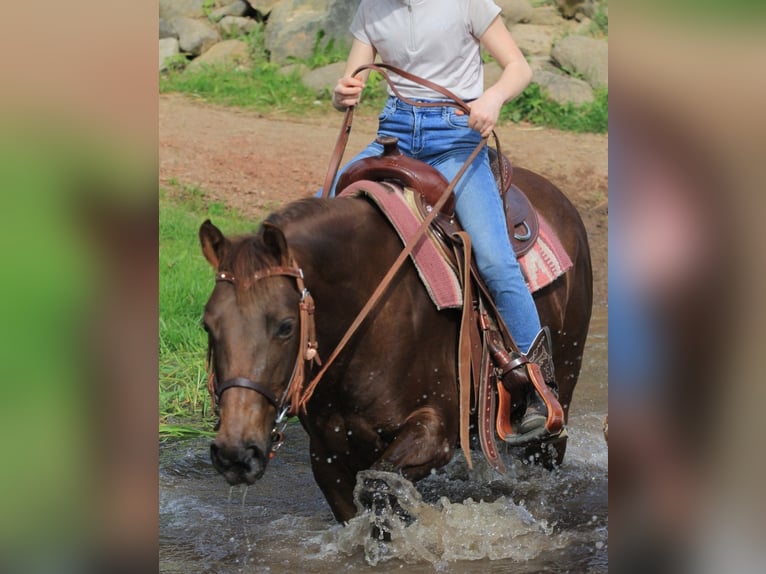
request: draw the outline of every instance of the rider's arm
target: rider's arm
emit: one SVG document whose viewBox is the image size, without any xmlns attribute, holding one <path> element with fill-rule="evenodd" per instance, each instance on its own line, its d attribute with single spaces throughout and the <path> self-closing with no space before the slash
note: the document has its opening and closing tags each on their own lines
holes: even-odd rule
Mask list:
<svg viewBox="0 0 766 574">
<path fill-rule="evenodd" d="M 369 70 L 365 70 L 353 78 L 352 73 L 360 66 L 373 63 L 376 55 L 374 47 L 359 40 L 354 37 L 346 64 L 343 77 L 339 79 L 333 93 L 333 106 L 340 111 L 345 110 L 347 107 L 358 104 L 366 80 L 369 74 Z"/>
<path fill-rule="evenodd" d="M 497 121 L 500 110 L 503 104 L 519 95 L 528 85 L 532 77 L 532 70 L 499 15 L 493 21 L 480 38 L 481 44 L 492 56 L 503 69 L 503 73 L 497 82 L 486 90 L 483 95 L 471 103 L 471 112 L 469 120 L 469 126 L 481 132 L 484 137 L 489 136 Z"/>
</svg>

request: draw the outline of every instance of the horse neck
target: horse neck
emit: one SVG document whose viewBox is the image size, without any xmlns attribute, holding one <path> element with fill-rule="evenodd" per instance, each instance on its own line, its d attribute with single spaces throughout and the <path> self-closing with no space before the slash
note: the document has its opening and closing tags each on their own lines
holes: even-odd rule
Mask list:
<svg viewBox="0 0 766 574">
<path fill-rule="evenodd" d="M 320 317 L 330 315 L 351 320 L 368 299 L 400 251 L 401 244 L 391 228 L 369 202 L 359 199 L 341 199 L 330 200 L 329 208 L 298 220 L 291 221 L 284 229 L 291 251 L 304 272 L 306 285 L 316 300 L 318 312 L 317 328 L 321 330 Z"/>
</svg>

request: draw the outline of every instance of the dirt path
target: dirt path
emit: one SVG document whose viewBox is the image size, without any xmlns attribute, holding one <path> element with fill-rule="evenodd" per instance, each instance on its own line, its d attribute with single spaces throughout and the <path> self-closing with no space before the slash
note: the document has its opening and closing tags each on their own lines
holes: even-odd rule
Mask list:
<svg viewBox="0 0 766 574">
<path fill-rule="evenodd" d="M 313 194 L 322 184 L 331 152 L 337 138 L 342 115 L 333 113 L 321 118 L 285 118 L 201 103 L 185 96 L 161 95 L 159 105 L 159 133 L 160 185 L 169 186 L 172 182 L 199 187 L 210 197 L 257 219 L 288 201 Z M 531 169 L 545 176 L 562 189 L 579 209 L 589 233 L 594 265 L 595 301 L 598 306 L 606 304 L 607 286 L 608 136 L 570 133 L 534 127 L 509 124 L 497 129 L 503 148 L 514 164 Z M 357 114 L 345 157 L 349 158 L 374 138 L 377 121 L 376 116 Z"/>
</svg>

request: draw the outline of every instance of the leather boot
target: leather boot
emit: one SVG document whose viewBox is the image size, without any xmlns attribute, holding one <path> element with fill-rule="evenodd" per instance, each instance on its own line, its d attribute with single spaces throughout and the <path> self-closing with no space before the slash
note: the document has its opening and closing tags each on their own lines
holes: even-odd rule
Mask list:
<svg viewBox="0 0 766 574">
<path fill-rule="evenodd" d="M 527 360 L 536 364 L 540 367 L 545 383 L 556 392 L 557 388 L 555 380 L 555 373 L 552 356 L 550 330 L 546 325 L 535 337 L 526 355 Z M 545 424 L 548 412 L 545 403 L 530 383 L 527 387 L 527 402 L 526 409 L 519 426 L 519 433 L 525 434 Z"/>
<path fill-rule="evenodd" d="M 512 368 L 503 374 L 503 383 L 512 395 L 520 398 L 512 404 L 512 411 L 523 412 L 518 429 L 518 434 L 526 434 L 544 425 L 547 419 L 547 407 L 529 379 L 526 367 L 527 362 L 534 362 L 540 367 L 545 383 L 556 392 L 555 373 L 552 358 L 550 332 L 548 327 L 544 327 L 535 338 L 526 355 L 520 354 L 515 354 L 507 365 Z"/>
</svg>

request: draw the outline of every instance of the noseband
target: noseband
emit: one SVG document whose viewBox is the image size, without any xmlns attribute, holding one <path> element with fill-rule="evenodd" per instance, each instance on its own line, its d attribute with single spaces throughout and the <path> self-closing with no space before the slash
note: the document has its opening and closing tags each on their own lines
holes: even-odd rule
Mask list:
<svg viewBox="0 0 766 574">
<path fill-rule="evenodd" d="M 304 284 L 302 271 L 292 260 L 292 267 L 276 266 L 261 270 L 243 279 L 239 279 L 227 271 L 216 272 L 216 282 L 227 282 L 233 285 L 239 284 L 247 289 L 258 281 L 269 277 L 280 276 L 294 277 L 300 294 L 299 309 L 300 337 L 298 353 L 290 380 L 279 400 L 266 384 L 243 377 L 237 377 L 224 381 L 221 385 L 216 385 L 215 371 L 213 367 L 213 347 L 209 344 L 208 355 L 208 389 L 216 412 L 222 395 L 227 390 L 235 387 L 249 389 L 258 393 L 277 409 L 278 414 L 276 424 L 281 424 L 292 411 L 292 405 L 297 405 L 300 401 L 306 369 L 306 363 L 313 361 L 321 365 L 317 352 L 314 315 L 315 307 L 313 298 Z M 276 427 L 274 432 L 278 435 L 282 434 Z"/>
</svg>

